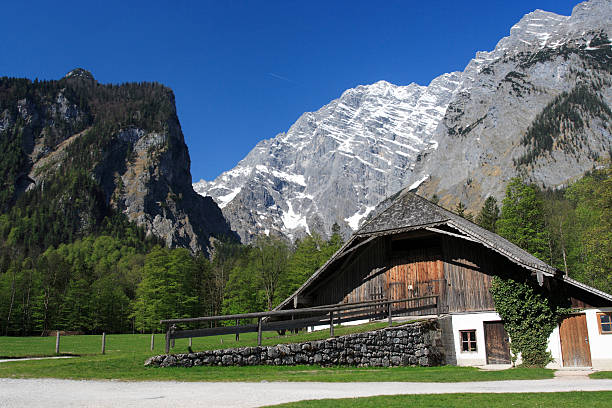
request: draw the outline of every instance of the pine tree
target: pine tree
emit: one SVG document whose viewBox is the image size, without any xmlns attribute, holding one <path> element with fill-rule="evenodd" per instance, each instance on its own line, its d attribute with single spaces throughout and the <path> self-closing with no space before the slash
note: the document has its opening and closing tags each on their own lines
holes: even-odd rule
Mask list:
<svg viewBox="0 0 612 408">
<path fill-rule="evenodd" d="M 485 201 L 484 205 L 476 219 L 476 223 L 482 227 L 492 232 L 496 232 L 496 223 L 499 217 L 499 208 L 497 204 L 497 200 L 493 196 L 489 196 Z"/>
<path fill-rule="evenodd" d="M 254 246 L 256 261 L 256 269 L 261 285 L 266 297 L 266 306 L 268 310 L 272 310 L 277 299 L 279 287 L 287 272 L 287 265 L 290 253 L 287 245 L 282 239 L 267 236 L 257 238 Z"/>
<path fill-rule="evenodd" d="M 456 205 L 454 213 L 455 211 L 455 213 L 463 218 L 465 218 L 465 211 L 466 207 L 461 201 Z"/>
<path fill-rule="evenodd" d="M 547 252 L 547 233 L 545 229 L 544 212 L 542 200 L 538 196 L 538 189 L 534 186 L 524 184 L 519 178 L 514 178 L 507 187 L 500 217 L 496 225 L 498 233 L 523 249 L 529 252 L 540 259 L 545 259 Z"/>
<path fill-rule="evenodd" d="M 173 318 L 194 317 L 198 299 L 197 289 L 193 285 L 193 279 L 197 268 L 194 260 L 186 249 L 163 249 L 159 248 L 151 252 L 147 257 L 144 267 L 142 280 L 138 286 L 132 316 L 135 320 L 135 326 L 139 331 L 162 329 L 158 320 Z"/>
</svg>

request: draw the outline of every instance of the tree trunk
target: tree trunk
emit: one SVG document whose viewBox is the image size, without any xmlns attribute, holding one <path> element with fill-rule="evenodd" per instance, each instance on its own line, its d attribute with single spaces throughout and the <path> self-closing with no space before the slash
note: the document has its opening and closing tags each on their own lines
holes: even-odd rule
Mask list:
<svg viewBox="0 0 612 408">
<path fill-rule="evenodd" d="M 14 304 L 16 277 L 16 273 L 14 269 L 12 269 L 13 273 L 12 277 L 11 290 L 11 297 L 8 314 L 7 319 L 6 333 L 4 334 L 8 335 L 13 306 Z"/>
</svg>

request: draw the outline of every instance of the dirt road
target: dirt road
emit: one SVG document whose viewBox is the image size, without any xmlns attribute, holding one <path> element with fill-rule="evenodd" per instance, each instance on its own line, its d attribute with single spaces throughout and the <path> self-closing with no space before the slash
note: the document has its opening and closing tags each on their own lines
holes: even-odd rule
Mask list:
<svg viewBox="0 0 612 408">
<path fill-rule="evenodd" d="M 0 379 L 0 408 L 43 407 L 61 408 L 72 407 L 172 407 L 180 406 L 205 407 L 253 407 L 309 399 L 354 397 L 397 394 L 427 394 L 469 392 L 481 393 L 520 392 L 595 391 L 607 390 L 612 391 L 612 380 L 592 380 L 584 378 L 560 378 L 548 380 L 532 380 L 454 383 L 388 383 L 383 382 L 361 383 L 327 383 L 269 382 L 255 383 L 225 382 L 221 383 L 169 382 L 78 381 L 53 379 Z"/>
</svg>

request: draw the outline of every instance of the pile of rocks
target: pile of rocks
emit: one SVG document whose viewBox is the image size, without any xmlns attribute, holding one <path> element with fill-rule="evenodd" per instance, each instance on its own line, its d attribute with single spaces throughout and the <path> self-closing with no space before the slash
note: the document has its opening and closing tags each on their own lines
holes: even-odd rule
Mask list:
<svg viewBox="0 0 612 408">
<path fill-rule="evenodd" d="M 195 366 L 227 366 L 315 364 L 327 366 L 338 365 L 347 365 L 380 367 L 417 365 L 422 366 L 441 365 L 444 361 L 444 355 L 441 347 L 439 326 L 436 320 L 427 320 L 375 331 L 354 334 L 322 340 L 272 346 L 249 347 L 214 350 L 182 354 L 160 355 L 152 357 L 145 362 L 145 366 L 169 367 L 174 366 L 190 367 Z"/>
</svg>

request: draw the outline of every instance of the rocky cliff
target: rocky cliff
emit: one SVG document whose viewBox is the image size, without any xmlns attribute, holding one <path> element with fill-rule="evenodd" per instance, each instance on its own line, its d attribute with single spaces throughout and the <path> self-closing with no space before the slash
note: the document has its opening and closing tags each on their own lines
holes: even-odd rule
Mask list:
<svg viewBox="0 0 612 408">
<path fill-rule="evenodd" d="M 88 205 L 79 207 L 78 212 L 82 219 L 75 235 L 92 230 L 91 223 L 99 222 L 101 217 L 91 217 L 92 213 L 103 214 L 110 210 L 120 211 L 150 234 L 162 238 L 168 246 L 188 247 L 194 252 L 208 248 L 210 235 L 227 235 L 231 233 L 219 209 L 211 198 L 198 195 L 192 190 L 189 153 L 185 144 L 176 112 L 172 91 L 158 84 L 126 84 L 118 86 L 98 84 L 90 73 L 82 69 L 75 69 L 58 81 L 34 81 L 6 78 L 0 79 L 0 139 L 11 154 L 1 159 L 4 193 L 1 198 L 2 210 L 7 210 L 27 191 L 44 190 L 61 175 L 82 173 L 93 180 L 101 198 L 96 201 L 88 197 L 60 197 L 57 203 L 88 201 Z"/>
<path fill-rule="evenodd" d="M 417 166 L 410 180 L 425 179 L 418 192 L 426 196 L 438 195 L 443 206 L 452 207 L 460 200 L 468 205 L 468 210 L 478 211 L 488 195 L 501 198 L 509 178 L 519 176 L 544 188 L 561 186 L 578 177 L 598 164 L 598 159 L 609 158 L 612 145 L 612 49 L 609 41 L 612 36 L 612 1 L 593 0 L 576 6 L 570 18 L 539 10 L 524 16 L 497 45 L 493 51 L 478 53 L 461 74 L 462 81 L 433 137 L 438 143 L 438 149 L 422 152 L 428 157 Z"/>
<path fill-rule="evenodd" d="M 439 195 L 442 206 L 453 207 L 461 200 L 472 211 L 477 211 L 489 194 L 501 198 L 508 180 L 517 175 L 546 187 L 560 186 L 597 165 L 600 158 L 609 157 L 612 144 L 612 105 L 611 71 L 612 3 L 608 0 L 592 0 L 577 5 L 569 17 L 538 10 L 527 15 L 511 28 L 509 37 L 502 38 L 492 52 L 479 52 L 463 71 L 439 76 L 427 86 L 398 86 L 382 81 L 348 90 L 340 97 L 316 112 L 306 113 L 285 133 L 261 142 L 234 168 L 210 182 L 200 181 L 193 186 L 197 192 L 214 197 L 234 230 L 247 242 L 259 233 L 279 233 L 294 238 L 306 232 L 329 233 L 333 223 L 339 223 L 346 235 L 357 228 L 380 201 L 405 187 L 416 188 L 425 196 Z"/>
</svg>

